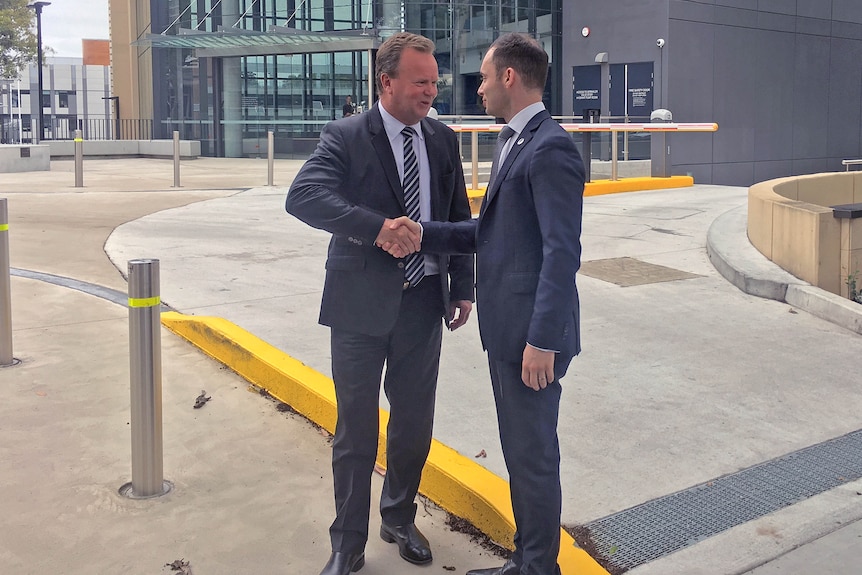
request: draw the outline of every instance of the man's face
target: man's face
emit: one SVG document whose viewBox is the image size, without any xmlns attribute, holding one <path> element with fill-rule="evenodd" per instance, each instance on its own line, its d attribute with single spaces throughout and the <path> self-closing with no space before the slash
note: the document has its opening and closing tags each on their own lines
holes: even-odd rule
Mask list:
<svg viewBox="0 0 862 575">
<path fill-rule="evenodd" d="M 482 98 L 482 102 L 487 114 L 497 117 L 504 117 L 505 106 L 504 104 L 506 96 L 504 86 L 493 63 L 493 48 L 486 53 L 480 68 L 480 74 L 482 81 L 476 93 Z"/>
<path fill-rule="evenodd" d="M 402 53 L 399 63 L 397 77 L 391 77 L 386 74 L 381 75 L 381 81 L 383 88 L 381 99 L 386 110 L 405 125 L 414 125 L 426 116 L 437 94 L 438 66 L 433 54 L 425 53 L 407 47 Z"/>
</svg>

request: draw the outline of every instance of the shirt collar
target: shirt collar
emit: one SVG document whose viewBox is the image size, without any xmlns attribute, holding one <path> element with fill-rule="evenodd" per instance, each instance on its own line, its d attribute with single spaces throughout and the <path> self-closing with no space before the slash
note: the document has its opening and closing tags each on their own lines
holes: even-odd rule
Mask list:
<svg viewBox="0 0 862 575">
<path fill-rule="evenodd" d="M 378 102 L 378 106 L 388 138 L 391 142 L 397 137 L 401 135 L 402 130 L 407 126 L 398 120 L 385 109 L 382 102 Z M 421 121 L 411 126 L 420 139 L 424 140 L 424 135 L 421 126 Z"/>
<path fill-rule="evenodd" d="M 543 102 L 539 101 L 526 107 L 516 114 L 507 124 L 515 133 L 517 135 L 521 133 L 532 118 L 537 114 L 546 109 Z"/>
</svg>

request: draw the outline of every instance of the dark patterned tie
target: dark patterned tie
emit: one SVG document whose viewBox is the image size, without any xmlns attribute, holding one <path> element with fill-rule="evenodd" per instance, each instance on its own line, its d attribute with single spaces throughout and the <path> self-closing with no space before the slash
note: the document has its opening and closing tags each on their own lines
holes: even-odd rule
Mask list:
<svg viewBox="0 0 862 575">
<path fill-rule="evenodd" d="M 404 164 L 403 191 L 407 216 L 414 221 L 420 221 L 420 197 L 419 166 L 413 146 L 413 136 L 416 132 L 410 127 L 405 127 L 402 131 L 404 142 L 403 154 Z M 410 282 L 410 286 L 416 286 L 424 276 L 424 256 L 416 253 L 406 257 L 405 274 L 405 279 Z"/>
<path fill-rule="evenodd" d="M 491 171 L 487 190 L 490 190 L 499 169 L 500 159 L 501 153 L 506 143 L 515 133 L 515 131 L 507 125 L 502 129 L 498 135 L 495 147 Z"/>
</svg>

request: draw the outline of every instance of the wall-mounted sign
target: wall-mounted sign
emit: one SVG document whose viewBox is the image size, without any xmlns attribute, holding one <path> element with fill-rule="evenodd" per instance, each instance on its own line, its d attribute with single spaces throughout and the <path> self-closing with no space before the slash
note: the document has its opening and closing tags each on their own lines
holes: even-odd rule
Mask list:
<svg viewBox="0 0 862 575">
<path fill-rule="evenodd" d="M 587 66 L 573 66 L 573 115 L 579 116 L 583 116 L 585 109 L 601 109 L 601 65 L 589 65 Z"/>
<path fill-rule="evenodd" d="M 610 116 L 625 117 L 623 116 L 646 118 L 647 122 L 653 108 L 653 62 L 643 62 L 642 63 L 616 64 L 610 66 L 610 88 L 609 92 L 610 104 Z"/>
</svg>

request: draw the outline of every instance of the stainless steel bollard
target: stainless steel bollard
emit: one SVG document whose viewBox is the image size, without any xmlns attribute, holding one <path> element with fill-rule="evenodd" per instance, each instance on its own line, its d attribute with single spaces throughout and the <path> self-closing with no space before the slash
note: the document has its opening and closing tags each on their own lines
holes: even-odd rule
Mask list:
<svg viewBox="0 0 862 575">
<path fill-rule="evenodd" d="M 618 138 L 619 132 L 615 131 L 610 131 L 612 145 L 611 160 L 611 181 L 618 181 Z"/>
<path fill-rule="evenodd" d="M 180 148 L 179 131 L 173 131 L 173 150 L 174 172 L 174 182 L 173 187 L 180 187 Z"/>
<path fill-rule="evenodd" d="M 274 186 L 274 135 L 273 131 L 268 131 L 268 181 L 267 186 Z"/>
<path fill-rule="evenodd" d="M 75 167 L 75 187 L 83 187 L 83 138 L 81 129 L 75 131 L 74 145 Z"/>
<path fill-rule="evenodd" d="M 166 494 L 170 489 L 170 484 L 163 479 L 161 358 L 160 329 L 159 264 L 158 259 L 138 259 L 128 261 L 130 352 L 132 482 L 119 490 L 122 494 L 134 498 L 147 498 Z"/>
<path fill-rule="evenodd" d="M 16 362 L 13 356 L 11 310 L 10 260 L 9 254 L 7 198 L 0 198 L 0 366 L 10 366 Z"/>
</svg>

